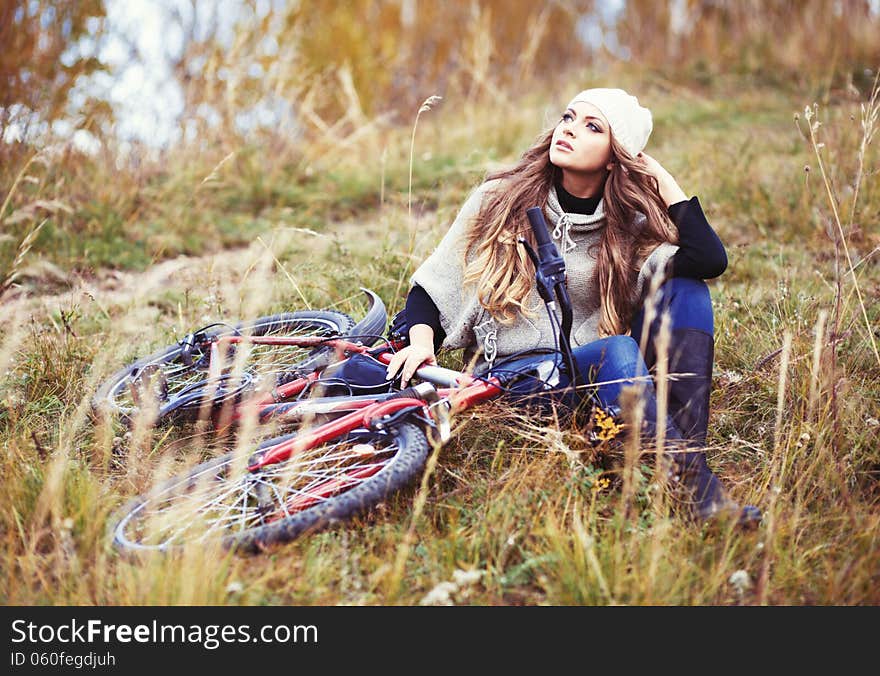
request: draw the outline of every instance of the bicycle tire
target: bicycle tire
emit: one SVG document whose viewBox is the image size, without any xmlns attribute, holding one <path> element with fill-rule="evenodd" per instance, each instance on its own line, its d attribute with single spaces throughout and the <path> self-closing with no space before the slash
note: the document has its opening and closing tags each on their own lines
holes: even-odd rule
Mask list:
<svg viewBox="0 0 880 676">
<path fill-rule="evenodd" d="M 93 407 L 98 413 L 114 415 L 129 424 L 138 410 L 136 392 L 139 388 L 150 387 L 151 367 L 161 371 L 161 392 L 153 392 L 160 404 L 157 422 L 176 417 L 185 419 L 196 416 L 209 391 L 211 404 L 216 405 L 238 396 L 253 383 L 255 377 L 284 372 L 310 372 L 326 364 L 333 351 L 331 347 L 297 348 L 290 346 L 252 346 L 247 368 L 239 381 L 228 383 L 222 379 L 207 389 L 207 340 L 186 350 L 181 341 L 135 361 L 107 378 L 96 391 L 92 401 Z M 346 335 L 355 326 L 352 318 L 341 312 L 326 310 L 308 310 L 265 316 L 233 326 L 219 328 L 205 333 L 206 339 L 237 333 L 263 336 L 271 334 L 296 335 Z M 273 357 L 272 362 L 255 368 L 253 354 L 271 353 Z"/>
<path fill-rule="evenodd" d="M 429 445 L 424 430 L 413 423 L 404 422 L 384 431 L 359 429 L 308 450 L 285 462 L 269 466 L 264 473 L 249 473 L 244 466 L 232 477 L 234 455 L 229 453 L 199 465 L 184 474 L 166 481 L 151 491 L 132 500 L 123 507 L 109 523 L 114 546 L 126 554 L 173 551 L 187 545 L 219 540 L 223 547 L 246 551 L 259 551 L 269 546 L 286 542 L 352 517 L 376 505 L 411 482 L 422 471 L 428 455 Z M 316 498 L 314 481 L 333 481 L 347 472 L 350 483 L 331 495 Z M 350 476 L 351 471 L 361 471 L 370 448 L 381 467 L 364 480 L 355 482 Z M 283 502 L 284 517 L 278 517 L 278 511 L 267 513 L 265 499 L 269 490 L 260 486 L 269 482 L 274 503 Z M 292 438 L 295 432 L 260 444 L 259 450 Z M 337 466 L 322 474 L 318 465 L 321 457 Z M 305 501 L 315 498 L 315 503 L 294 511 L 294 500 Z M 353 464 L 340 468 L 346 447 Z"/>
</svg>

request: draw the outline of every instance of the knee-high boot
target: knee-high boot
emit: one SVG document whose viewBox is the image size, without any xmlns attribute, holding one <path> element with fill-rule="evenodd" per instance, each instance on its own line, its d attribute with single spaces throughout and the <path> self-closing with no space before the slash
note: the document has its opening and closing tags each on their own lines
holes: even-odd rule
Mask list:
<svg viewBox="0 0 880 676">
<path fill-rule="evenodd" d="M 673 484 L 684 489 L 686 510 L 693 519 L 700 522 L 721 518 L 734 518 L 740 527 L 752 528 L 758 525 L 762 518 L 760 510 L 756 507 L 749 505 L 742 506 L 730 498 L 717 476 L 708 466 L 705 452 L 697 447 L 701 445 L 683 435 L 671 416 L 667 416 L 666 435 L 667 442 L 665 455 L 670 460 L 669 479 Z M 641 435 L 646 440 L 656 438 L 657 429 L 656 402 L 651 396 L 646 403 Z M 619 410 L 612 412 L 619 415 Z"/>
<path fill-rule="evenodd" d="M 671 347 L 669 359 L 669 374 L 695 374 L 675 378 L 669 381 L 669 410 L 676 425 L 684 437 L 702 446 L 706 443 L 709 415 L 709 405 L 712 377 L 712 368 L 714 356 L 714 340 L 712 335 L 694 328 L 675 329 L 671 333 Z"/>
<path fill-rule="evenodd" d="M 730 498 L 719 479 L 709 467 L 706 460 L 706 455 L 704 451 L 682 449 L 671 453 L 672 467 L 669 478 L 684 488 L 688 499 L 687 509 L 696 521 L 703 522 L 718 518 L 734 518 L 740 527 L 751 528 L 757 526 L 763 517 L 758 507 L 750 505 L 742 506 Z"/>
</svg>

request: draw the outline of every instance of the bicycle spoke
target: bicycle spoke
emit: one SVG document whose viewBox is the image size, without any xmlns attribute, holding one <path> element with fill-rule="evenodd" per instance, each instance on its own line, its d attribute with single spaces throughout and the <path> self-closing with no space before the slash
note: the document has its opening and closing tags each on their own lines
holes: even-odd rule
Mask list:
<svg viewBox="0 0 880 676">
<path fill-rule="evenodd" d="M 285 518 L 351 489 L 377 473 L 392 459 L 398 448 L 394 437 L 371 437 L 366 444 L 356 436 L 309 449 L 284 462 L 267 466 L 254 473 L 247 472 L 245 468 L 233 470 L 233 458 L 202 471 L 149 498 L 126 526 L 127 535 L 145 546 L 168 547 L 187 541 L 203 542 L 213 537 L 235 534 Z"/>
<path fill-rule="evenodd" d="M 292 345 L 273 345 L 249 342 L 247 337 L 333 337 L 346 328 L 345 321 L 323 318 L 282 319 L 243 328 L 243 341 L 227 345 L 226 353 L 218 371 L 210 373 L 208 368 L 210 344 L 206 342 L 196 344 L 185 364 L 179 353 L 158 357 L 157 361 L 140 366 L 132 382 L 131 377 L 120 379 L 106 397 L 116 411 L 127 416 L 133 415 L 140 407 L 140 401 L 143 396 L 156 399 L 161 407 L 180 398 L 199 394 L 182 405 L 187 410 L 200 409 L 203 400 L 218 402 L 241 393 L 246 388 L 251 388 L 256 380 L 267 379 L 273 387 L 278 375 L 296 370 L 299 365 L 306 364 L 317 348 Z M 157 377 L 150 375 L 156 370 L 160 372 Z"/>
</svg>

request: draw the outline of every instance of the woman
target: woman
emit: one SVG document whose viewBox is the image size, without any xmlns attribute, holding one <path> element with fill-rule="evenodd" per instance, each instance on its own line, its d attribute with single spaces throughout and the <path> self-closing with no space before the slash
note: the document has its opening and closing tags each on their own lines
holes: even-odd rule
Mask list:
<svg viewBox="0 0 880 676">
<path fill-rule="evenodd" d="M 588 89 L 573 97 L 554 129 L 544 132 L 513 168 L 491 175 L 467 200 L 444 239 L 415 274 L 405 310 L 410 344 L 395 355 L 388 367 L 389 378 L 400 372 L 404 384 L 422 363 L 434 363 L 437 348 L 464 348 L 478 373 L 512 369 L 539 374 L 553 386 L 567 386 L 568 379 L 545 354 L 556 345 L 553 328 L 534 287 L 534 270 L 517 238 L 532 239 L 525 210 L 542 204 L 552 235 L 565 260 L 573 314 L 571 342 L 581 382 L 610 383 L 591 388 L 604 408 L 619 414 L 619 395 L 626 382 L 649 381 L 644 390 L 646 434 L 656 427 L 656 401 L 647 371 L 654 361 L 653 344 L 660 320 L 645 325 L 644 298 L 656 273 L 669 278 L 660 288 L 658 310 L 669 309 L 671 319 L 670 373 L 697 373 L 695 377 L 671 382 L 666 436 L 680 447 L 672 456 L 675 477 L 693 492 L 693 515 L 701 521 L 719 514 L 734 515 L 743 525 L 757 524 L 761 513 L 754 507 L 741 508 L 728 498 L 698 447 L 705 443 L 713 353 L 713 313 L 705 280 L 722 274 L 727 264 L 725 249 L 706 220 L 696 196 L 689 200 L 670 173 L 643 151 L 652 130 L 652 113 L 621 89 Z M 638 348 L 645 332 L 646 355 Z"/>
</svg>

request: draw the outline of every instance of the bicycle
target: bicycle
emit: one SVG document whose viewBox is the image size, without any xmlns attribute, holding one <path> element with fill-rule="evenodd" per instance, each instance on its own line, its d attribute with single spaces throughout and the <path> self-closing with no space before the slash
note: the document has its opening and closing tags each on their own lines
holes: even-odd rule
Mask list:
<svg viewBox="0 0 880 676">
<path fill-rule="evenodd" d="M 384 304 L 374 292 L 364 289 L 369 301 L 369 308 L 364 318 L 357 324 L 347 314 L 329 310 L 309 310 L 266 316 L 232 326 L 220 323 L 211 324 L 187 335 L 175 344 L 134 362 L 116 372 L 101 384 L 91 402 L 98 414 L 115 416 L 128 425 L 148 401 L 156 405 L 155 422 L 179 422 L 192 419 L 208 407 L 216 412 L 219 407 L 241 401 L 246 394 L 257 390 L 271 378 L 269 393 L 250 404 L 268 406 L 281 400 L 300 395 L 310 381 L 302 378 L 330 364 L 335 350 L 352 349 L 353 345 L 334 342 L 333 338 L 373 337 L 384 330 L 386 315 Z M 243 361 L 235 369 L 236 351 L 240 347 L 249 348 Z"/>
<path fill-rule="evenodd" d="M 177 417 L 231 405 L 233 421 L 252 409 L 260 422 L 277 419 L 284 423 L 319 418 L 318 426 L 266 440 L 246 460 L 231 453 L 209 460 L 131 500 L 110 520 L 113 545 L 127 552 L 172 550 L 188 543 L 218 539 L 225 548 L 259 550 L 350 517 L 372 507 L 412 481 L 424 468 L 432 441 L 441 445 L 448 440 L 450 415 L 502 394 L 513 380 L 529 374 L 497 372 L 487 378 L 428 364 L 417 370 L 418 385 L 396 390 L 383 378 L 364 383 L 345 377 L 345 370 L 381 369 L 404 343 L 401 334 L 385 339 L 381 334 L 388 319 L 383 302 L 372 292 L 364 289 L 371 301 L 367 315 L 355 326 L 344 314 L 312 311 L 277 315 L 232 327 L 206 328 L 187 336 L 176 345 L 134 363 L 114 374 L 98 391 L 94 403 L 130 419 L 148 395 L 158 400 L 159 418 Z M 565 264 L 548 235 L 540 208 L 528 210 L 538 251 L 521 239 L 534 263 L 538 288 L 553 319 L 559 302 L 563 324 L 556 324 L 563 363 L 574 374 L 568 338 L 572 317 L 565 288 Z M 237 350 L 239 367 L 224 371 L 224 353 Z M 263 357 L 244 368 L 255 351 Z M 349 390 L 320 396 L 335 387 Z M 302 396 L 317 389 L 319 397 Z"/>
</svg>

